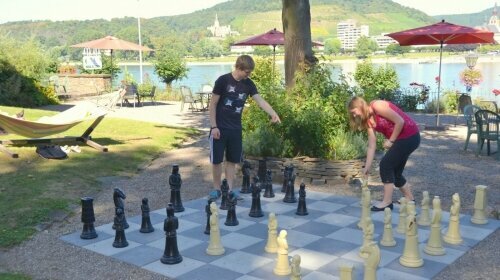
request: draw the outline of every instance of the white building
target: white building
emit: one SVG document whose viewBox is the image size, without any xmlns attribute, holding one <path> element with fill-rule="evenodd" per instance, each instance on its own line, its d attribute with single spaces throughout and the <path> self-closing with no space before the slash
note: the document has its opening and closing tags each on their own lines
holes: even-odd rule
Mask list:
<svg viewBox="0 0 500 280">
<path fill-rule="evenodd" d="M 369 26 L 365 25 L 362 25 L 358 28 L 354 19 L 348 19 L 350 20 L 339 22 L 337 25 L 337 36 L 340 40 L 342 44 L 342 49 L 347 50 L 351 50 L 355 49 L 358 39 L 362 36 L 369 37 Z"/>
<path fill-rule="evenodd" d="M 497 13 L 497 5 L 495 2 L 495 4 L 492 15 L 489 19 L 489 20 L 485 22 L 482 26 L 478 26 L 475 28 L 486 30 L 494 33 L 494 39 L 495 41 L 500 43 L 500 20 Z"/>
<path fill-rule="evenodd" d="M 217 14 L 216 13 L 214 24 L 211 26 L 206 28 L 211 32 L 211 33 L 213 37 L 223 38 L 229 35 L 239 35 L 239 33 L 235 31 L 231 31 L 231 29 L 230 25 L 222 26 L 220 25 Z"/>
<path fill-rule="evenodd" d="M 381 48 L 385 48 L 389 45 L 394 44 L 398 44 L 398 42 L 390 37 L 389 37 L 385 35 L 389 33 L 383 33 L 380 35 L 372 36 L 372 39 L 376 42 L 380 49 Z"/>
</svg>

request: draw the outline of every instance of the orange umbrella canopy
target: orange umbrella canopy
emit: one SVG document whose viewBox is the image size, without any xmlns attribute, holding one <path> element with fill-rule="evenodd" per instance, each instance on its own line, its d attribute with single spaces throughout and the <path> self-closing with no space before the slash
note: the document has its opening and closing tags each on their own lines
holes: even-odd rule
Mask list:
<svg viewBox="0 0 500 280">
<path fill-rule="evenodd" d="M 102 38 L 94 40 L 73 45 L 70 47 L 83 48 L 103 49 L 116 50 L 124 50 L 147 51 L 153 51 L 150 48 L 143 46 L 127 41 L 111 36 L 107 36 Z"/>
</svg>

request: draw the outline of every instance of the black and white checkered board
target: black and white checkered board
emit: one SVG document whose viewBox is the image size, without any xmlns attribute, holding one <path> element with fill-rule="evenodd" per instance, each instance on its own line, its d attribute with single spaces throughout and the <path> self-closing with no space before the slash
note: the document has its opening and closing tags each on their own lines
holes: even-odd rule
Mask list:
<svg viewBox="0 0 500 280">
<path fill-rule="evenodd" d="M 125 231 L 129 246 L 125 248 L 112 248 L 115 234 L 111 223 L 96 227 L 98 238 L 90 240 L 79 239 L 80 231 L 60 237 L 61 239 L 72 244 L 146 269 L 178 280 L 212 279 L 229 280 L 288 279 L 273 274 L 276 255 L 264 252 L 268 232 L 267 219 L 270 212 L 276 213 L 279 229 L 286 229 L 288 233 L 289 255 L 300 254 L 302 259 L 301 266 L 303 279 L 339 279 L 339 264 L 348 263 L 354 265 L 355 279 L 363 279 L 363 260 L 357 255 L 363 239 L 362 232 L 357 226 L 361 211 L 358 198 L 335 196 L 331 194 L 307 191 L 307 205 L 309 216 L 295 216 L 297 204 L 282 203 L 284 194 L 279 191 L 281 187 L 275 186 L 275 198 L 261 198 L 262 208 L 266 215 L 261 218 L 253 218 L 248 216 L 251 204 L 250 194 L 242 195 L 245 201 L 238 201 L 237 209 L 239 225 L 235 227 L 224 226 L 226 211 L 219 209 L 221 239 L 226 251 L 222 256 L 210 256 L 205 253 L 208 244 L 209 236 L 203 233 L 206 225 L 206 216 L 205 211 L 206 199 L 200 199 L 184 202 L 185 211 L 175 215 L 179 218 L 179 228 L 177 232 L 178 246 L 183 259 L 181 263 L 173 265 L 165 265 L 160 262 L 165 243 L 163 224 L 166 214 L 165 208 L 150 212 L 151 220 L 155 228 L 153 233 L 144 234 L 139 232 L 141 221 L 141 215 L 127 218 L 130 228 Z M 400 265 L 399 261 L 404 245 L 404 236 L 395 231 L 399 219 L 397 206 L 393 212 L 393 232 L 398 246 L 392 247 L 381 246 L 381 260 L 377 275 L 379 280 L 404 279 L 410 280 L 430 279 L 499 227 L 500 221 L 491 220 L 485 225 L 475 225 L 470 222 L 470 216 L 461 215 L 461 232 L 464 243 L 458 246 L 443 243 L 446 249 L 446 256 L 430 256 L 422 252 L 430 232 L 429 227 L 419 226 L 419 236 L 421 255 L 424 260 L 424 266 L 419 268 L 407 268 Z M 383 212 L 372 213 L 375 230 L 374 240 L 380 240 L 383 230 Z M 448 224 L 449 212 L 443 212 L 442 224 L 444 233 Z"/>
</svg>

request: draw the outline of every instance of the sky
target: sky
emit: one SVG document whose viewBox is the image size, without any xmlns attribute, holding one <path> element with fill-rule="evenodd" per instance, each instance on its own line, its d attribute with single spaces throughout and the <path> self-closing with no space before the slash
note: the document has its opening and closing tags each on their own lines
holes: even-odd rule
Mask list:
<svg viewBox="0 0 500 280">
<path fill-rule="evenodd" d="M 211 7 L 216 4 L 227 1 L 228 0 L 0 0 L 0 23 L 25 20 L 50 20 L 54 21 L 69 20 L 102 19 L 121 18 L 126 16 L 147 18 L 183 14 L 189 13 L 194 11 Z M 393 1 L 405 6 L 418 9 L 430 15 L 472 13 L 481 11 L 494 6 L 495 2 L 500 2 L 500 0 L 393 0 Z"/>
</svg>

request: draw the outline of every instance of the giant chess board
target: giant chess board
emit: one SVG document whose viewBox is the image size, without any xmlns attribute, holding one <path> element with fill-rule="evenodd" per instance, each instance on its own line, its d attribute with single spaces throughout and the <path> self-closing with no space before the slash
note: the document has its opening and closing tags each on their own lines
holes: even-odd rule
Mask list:
<svg viewBox="0 0 500 280">
<path fill-rule="evenodd" d="M 179 218 L 179 228 L 177 232 L 178 247 L 183 260 L 180 264 L 167 265 L 160 262 L 165 246 L 165 234 L 163 230 L 163 222 L 166 217 L 166 208 L 150 212 L 151 220 L 156 230 L 152 233 L 140 233 L 141 216 L 126 217 L 130 227 L 125 231 L 129 246 L 124 248 L 116 248 L 112 246 L 115 232 L 112 228 L 112 223 L 96 226 L 98 238 L 89 240 L 80 239 L 81 231 L 62 236 L 62 240 L 95 252 L 166 276 L 173 279 L 185 280 L 208 279 L 231 280 L 288 279 L 290 276 L 277 276 L 273 274 L 276 254 L 266 253 L 264 249 L 268 233 L 267 221 L 269 212 L 277 213 L 278 231 L 285 228 L 288 232 L 289 256 L 299 254 L 302 260 L 301 267 L 303 279 L 339 279 L 339 265 L 348 263 L 354 266 L 353 274 L 355 279 L 363 279 L 363 259 L 358 256 L 359 249 L 363 242 L 363 233 L 357 226 L 361 211 L 359 198 L 339 196 L 319 192 L 307 191 L 307 207 L 309 216 L 296 216 L 297 203 L 283 203 L 284 193 L 280 192 L 281 186 L 275 185 L 275 198 L 260 198 L 265 217 L 253 218 L 248 215 L 251 205 L 251 194 L 242 194 L 244 201 L 238 201 L 237 210 L 239 226 L 224 226 L 227 211 L 219 209 L 221 239 L 226 253 L 220 256 L 210 256 L 205 253 L 208 246 L 209 236 L 203 233 L 206 227 L 205 198 L 184 202 L 185 211 L 174 215 Z M 412 280 L 430 279 L 499 227 L 500 221 L 491 220 L 485 225 L 475 225 L 470 222 L 470 216 L 461 215 L 460 224 L 461 233 L 464 243 L 460 245 L 450 245 L 443 242 L 446 252 L 444 256 L 432 256 L 425 254 L 423 250 L 430 233 L 429 227 L 419 226 L 418 231 L 421 255 L 425 264 L 419 268 L 408 268 L 400 265 L 399 260 L 404 248 L 404 236 L 395 231 L 399 219 L 398 206 L 395 205 L 392 222 L 394 237 L 397 242 L 395 247 L 381 247 L 381 260 L 377 275 L 378 279 L 391 280 L 401 279 Z M 374 240 L 379 241 L 382 235 L 384 212 L 372 212 L 371 216 L 375 227 Z M 442 229 L 444 233 L 448 225 L 449 213 L 443 211 Z"/>
</svg>

